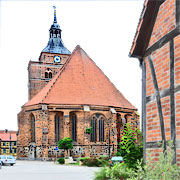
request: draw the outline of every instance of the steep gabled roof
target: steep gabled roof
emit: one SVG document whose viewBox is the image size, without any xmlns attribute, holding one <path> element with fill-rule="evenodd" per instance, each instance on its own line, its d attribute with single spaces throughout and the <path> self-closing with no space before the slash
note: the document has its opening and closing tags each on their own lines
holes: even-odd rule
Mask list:
<svg viewBox="0 0 180 180">
<path fill-rule="evenodd" d="M 142 11 L 138 26 L 136 32 L 132 45 L 129 55 L 130 57 L 134 57 L 141 58 L 143 57 L 146 49 L 147 49 L 149 42 L 153 29 L 158 12 L 160 5 L 165 1 L 163 0 L 145 0 L 144 6 Z"/>
<path fill-rule="evenodd" d="M 108 106 L 119 107 L 131 109 L 136 109 L 116 88 L 104 74 L 89 57 L 83 49 L 79 46 L 77 46 L 63 67 L 60 71 L 41 91 L 28 102 L 24 105 L 27 106 L 43 103 L 41 104 L 54 104 L 75 105 L 89 105 Z"/>
</svg>

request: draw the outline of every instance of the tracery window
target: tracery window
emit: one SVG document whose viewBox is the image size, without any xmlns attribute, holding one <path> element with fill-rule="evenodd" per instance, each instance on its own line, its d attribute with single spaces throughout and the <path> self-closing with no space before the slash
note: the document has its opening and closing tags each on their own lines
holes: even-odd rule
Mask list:
<svg viewBox="0 0 180 180">
<path fill-rule="evenodd" d="M 73 141 L 77 141 L 77 117 L 75 113 L 73 112 L 71 113 L 72 125 L 72 137 Z"/>
<path fill-rule="evenodd" d="M 52 77 L 52 72 L 50 68 L 47 68 L 46 72 L 45 70 L 45 78 L 47 79 L 51 79 Z"/>
<path fill-rule="evenodd" d="M 33 114 L 31 116 L 31 141 L 34 142 L 35 142 L 35 118 Z"/>
<path fill-rule="evenodd" d="M 55 119 L 55 141 L 57 144 L 60 139 L 60 118 L 58 114 L 56 114 Z"/>
<path fill-rule="evenodd" d="M 95 114 L 93 114 L 91 118 L 91 125 L 92 129 L 91 136 L 91 142 L 96 142 L 97 140 L 97 132 L 99 136 L 99 138 L 98 140 L 100 141 L 104 141 L 104 128 L 105 130 L 104 126 L 105 120 L 105 116 L 101 114 L 97 113 Z M 98 126 L 98 130 L 97 128 Z"/>
</svg>

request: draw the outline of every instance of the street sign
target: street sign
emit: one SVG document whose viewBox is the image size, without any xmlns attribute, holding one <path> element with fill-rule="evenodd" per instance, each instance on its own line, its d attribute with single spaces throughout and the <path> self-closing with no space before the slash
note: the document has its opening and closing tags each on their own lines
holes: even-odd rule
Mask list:
<svg viewBox="0 0 180 180">
<path fill-rule="evenodd" d="M 55 150 L 58 151 L 58 147 L 56 147 Z"/>
</svg>

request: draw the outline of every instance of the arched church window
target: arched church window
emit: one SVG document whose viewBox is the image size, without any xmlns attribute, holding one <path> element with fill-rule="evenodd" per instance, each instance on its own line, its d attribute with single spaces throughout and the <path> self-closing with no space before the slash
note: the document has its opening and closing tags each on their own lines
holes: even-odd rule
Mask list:
<svg viewBox="0 0 180 180">
<path fill-rule="evenodd" d="M 99 119 L 99 141 L 104 141 L 104 118 L 101 114 L 101 117 Z"/>
<path fill-rule="evenodd" d="M 105 126 L 104 128 L 105 124 L 104 126 L 105 120 L 105 116 L 99 113 L 95 113 L 97 114 L 93 114 L 91 118 L 91 125 L 92 129 L 91 136 L 91 142 L 96 142 L 97 140 L 97 132 L 99 136 L 99 138 L 98 140 L 100 141 L 104 141 L 104 132 Z"/>
<path fill-rule="evenodd" d="M 52 77 L 52 72 L 50 68 L 46 68 L 48 69 L 45 71 L 45 78 L 51 79 Z"/>
<path fill-rule="evenodd" d="M 55 141 L 57 144 L 60 139 L 60 118 L 58 114 L 56 114 L 55 119 Z"/>
<path fill-rule="evenodd" d="M 52 73 L 50 71 L 49 73 L 49 77 L 51 80 L 52 76 Z"/>
<path fill-rule="evenodd" d="M 45 72 L 45 78 L 48 78 L 48 72 Z"/>
<path fill-rule="evenodd" d="M 91 119 L 91 126 L 92 130 L 91 135 L 91 142 L 96 142 L 97 140 L 97 119 L 95 115 L 93 115 Z"/>
<path fill-rule="evenodd" d="M 72 137 L 73 141 L 77 141 L 77 117 L 75 113 L 73 112 L 71 113 L 72 127 Z"/>
<path fill-rule="evenodd" d="M 35 118 L 33 114 L 31 116 L 31 141 L 34 142 L 35 142 Z"/>
</svg>

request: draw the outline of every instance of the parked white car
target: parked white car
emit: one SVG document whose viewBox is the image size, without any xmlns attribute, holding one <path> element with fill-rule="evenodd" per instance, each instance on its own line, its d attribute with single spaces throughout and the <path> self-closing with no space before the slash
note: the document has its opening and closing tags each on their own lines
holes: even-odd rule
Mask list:
<svg viewBox="0 0 180 180">
<path fill-rule="evenodd" d="M 10 164 L 12 167 L 16 162 L 16 161 L 15 157 L 8 155 L 0 155 L 0 160 L 2 163 L 2 165 Z"/>
</svg>

